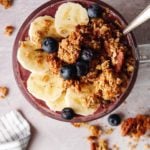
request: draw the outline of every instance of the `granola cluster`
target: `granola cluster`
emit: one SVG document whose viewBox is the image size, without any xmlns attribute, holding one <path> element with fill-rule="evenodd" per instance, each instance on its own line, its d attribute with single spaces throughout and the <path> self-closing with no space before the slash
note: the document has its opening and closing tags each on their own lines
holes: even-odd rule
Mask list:
<svg viewBox="0 0 150 150">
<path fill-rule="evenodd" d="M 123 121 L 123 122 L 121 126 L 122 135 L 125 136 L 129 135 L 129 136 L 133 137 L 138 138 L 146 133 L 147 130 L 150 130 L 150 116 L 142 115 L 138 115 L 134 118 L 129 118 Z"/>
<path fill-rule="evenodd" d="M 75 63 L 77 60 L 79 56 L 81 49 L 80 50 L 81 35 L 79 33 L 73 32 L 68 38 L 64 39 L 61 41 L 59 46 L 58 57 L 65 62 L 69 64 Z"/>
</svg>

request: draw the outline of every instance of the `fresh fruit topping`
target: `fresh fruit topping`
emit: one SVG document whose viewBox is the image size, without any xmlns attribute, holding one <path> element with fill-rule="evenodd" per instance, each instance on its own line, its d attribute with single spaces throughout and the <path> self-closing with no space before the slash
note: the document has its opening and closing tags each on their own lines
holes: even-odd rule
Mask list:
<svg viewBox="0 0 150 150">
<path fill-rule="evenodd" d="M 62 37 L 57 33 L 55 28 L 54 25 L 54 20 L 55 20 L 54 18 L 50 16 L 44 15 L 45 16 L 41 16 L 36 18 L 31 22 L 28 33 L 30 41 L 36 45 L 38 47 L 40 47 L 43 40 L 43 38 L 47 37 L 60 38 Z"/>
<path fill-rule="evenodd" d="M 108 117 L 108 121 L 110 125 L 115 126 L 119 125 L 121 123 L 121 119 L 119 115 L 117 114 L 112 114 Z"/>
<path fill-rule="evenodd" d="M 47 62 L 47 58 L 49 54 L 43 51 L 43 53 L 41 50 L 37 50 L 36 44 L 34 44 L 30 41 L 26 40 L 28 41 L 23 41 L 20 43 L 20 47 L 18 48 L 17 57 L 17 58 L 19 62 L 22 66 L 24 68 L 31 72 L 35 73 L 39 73 L 41 74 L 47 72 L 49 69 L 49 63 Z M 42 58 L 41 56 L 42 53 Z"/>
<path fill-rule="evenodd" d="M 75 114 L 72 108 L 66 107 L 68 108 L 64 108 L 62 111 L 62 115 L 61 113 L 62 117 L 63 118 L 69 120 L 71 120 L 73 118 Z"/>
<path fill-rule="evenodd" d="M 91 61 L 94 55 L 92 50 L 89 48 L 85 49 L 83 49 L 81 53 L 81 59 L 85 61 Z"/>
<path fill-rule="evenodd" d="M 82 116 L 92 115 L 95 111 L 95 107 L 91 108 L 87 107 L 87 105 L 83 105 L 86 103 L 84 103 L 87 99 L 88 97 L 88 100 L 92 93 L 93 95 L 94 93 L 94 86 L 92 84 L 88 84 L 84 83 L 86 84 L 82 84 L 80 92 L 79 90 L 75 90 L 74 88 L 70 87 L 67 88 L 66 93 L 64 100 L 67 107 L 71 107 L 74 111 L 77 114 L 84 115 Z M 96 108 L 98 108 L 97 106 Z"/>
<path fill-rule="evenodd" d="M 88 11 L 88 16 L 91 18 L 96 18 L 100 17 L 103 11 L 103 10 L 100 6 L 96 4 L 93 4 L 89 6 Z"/>
<path fill-rule="evenodd" d="M 71 32 L 75 31 L 75 27 L 78 25 L 87 25 L 89 21 L 89 19 L 88 14 L 86 9 L 81 5 L 77 3 L 69 2 L 65 3 L 64 3 L 60 6 L 59 7 L 55 14 L 55 27 L 57 31 L 61 36 L 66 37 L 69 35 L 70 35 Z"/>
<path fill-rule="evenodd" d="M 84 61 L 79 61 L 76 63 L 77 75 L 78 77 L 83 76 L 87 74 L 89 70 L 89 63 Z"/>
<path fill-rule="evenodd" d="M 53 72 L 48 72 L 46 73 L 39 74 L 35 73 L 31 73 L 27 81 L 27 88 L 30 93 L 35 97 L 38 99 L 41 99 L 45 101 L 46 102 L 53 103 L 57 101 L 61 96 L 64 90 L 63 83 L 63 79 L 58 75 L 51 73 Z M 56 103 L 55 104 L 56 106 Z"/>
<path fill-rule="evenodd" d="M 58 43 L 54 38 L 50 37 L 46 37 L 46 39 L 45 37 L 42 43 L 42 49 L 47 52 L 49 53 L 53 53 L 57 51 L 58 51 Z"/>
<path fill-rule="evenodd" d="M 61 76 L 66 80 L 69 79 L 75 79 L 76 77 L 77 72 L 76 67 L 75 65 L 66 65 L 62 67 L 60 71 Z"/>
</svg>

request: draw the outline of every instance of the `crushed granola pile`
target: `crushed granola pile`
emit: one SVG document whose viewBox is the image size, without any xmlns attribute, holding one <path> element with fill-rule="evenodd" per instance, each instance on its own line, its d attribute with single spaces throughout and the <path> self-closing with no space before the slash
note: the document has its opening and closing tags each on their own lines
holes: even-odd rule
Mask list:
<svg viewBox="0 0 150 150">
<path fill-rule="evenodd" d="M 105 18 L 101 18 L 97 19 L 91 19 L 88 25 L 77 25 L 75 31 L 73 32 L 67 37 L 61 40 L 59 44 L 58 54 L 57 57 L 48 59 L 52 71 L 57 72 L 59 71 L 59 66 L 67 64 L 73 64 L 77 62 L 80 58 L 80 54 L 83 48 L 91 48 L 95 54 L 95 58 L 91 61 L 89 71 L 87 74 L 81 77 L 77 80 L 70 80 L 64 81 L 64 86 L 66 90 L 69 87 L 74 87 L 75 90 L 80 91 L 83 85 L 87 84 L 92 84 L 94 87 L 87 99 L 83 101 L 83 105 L 87 106 L 89 108 L 96 108 L 102 104 L 108 106 L 102 102 L 107 101 L 109 104 L 112 103 L 125 91 L 132 73 L 133 74 L 135 61 L 133 57 L 131 48 L 130 48 L 129 44 L 124 44 L 127 43 L 126 37 L 122 34 L 121 29 L 119 25 L 111 22 L 107 22 Z"/>
<path fill-rule="evenodd" d="M 0 4 L 3 6 L 4 6 L 5 9 L 7 9 L 11 7 L 13 2 L 13 0 L 0 0 Z"/>
<path fill-rule="evenodd" d="M 80 104 L 77 109 L 76 109 L 73 103 L 70 109 L 74 109 L 76 114 L 87 115 L 91 114 L 99 110 L 107 109 L 111 105 L 119 100 L 120 96 L 124 93 L 126 89 L 134 71 L 135 64 L 135 60 L 133 56 L 132 49 L 128 40 L 126 36 L 122 32 L 122 26 L 117 19 L 112 17 L 112 13 L 104 9 L 99 17 L 89 17 L 86 23 L 75 23 L 74 28 L 67 36 L 61 36 L 57 30 L 56 19 L 54 19 L 49 16 L 41 16 L 37 18 L 31 23 L 28 34 L 29 41 L 33 44 L 33 48 L 37 48 L 35 53 L 36 57 L 35 63 L 39 66 L 45 66 L 43 70 L 47 72 L 49 71 L 56 75 L 56 74 L 62 78 L 62 85 L 63 91 L 66 96 L 64 97 L 65 105 L 68 105 L 66 101 L 70 99 L 76 103 L 75 100 L 77 98 Z M 21 45 L 19 49 L 20 55 L 18 51 L 18 59 L 21 65 L 24 61 L 24 56 L 28 57 L 30 53 L 28 49 L 27 53 L 23 51 Z M 8 26 L 6 30 L 8 34 L 12 34 L 13 28 L 10 26 Z M 32 67 L 29 69 L 26 65 L 22 65 L 22 66 L 31 72 L 34 72 Z M 36 98 L 40 99 L 39 94 L 34 94 Z M 83 111 L 79 113 L 79 108 L 84 107 Z M 26 53 L 21 56 L 21 52 Z M 44 56 L 42 52 L 46 52 Z M 75 93 L 76 96 L 71 96 Z M 38 70 L 36 66 L 34 69 Z M 30 91 L 31 95 L 33 93 Z M 83 113 L 84 109 L 86 111 Z M 70 96 L 71 98 L 67 98 Z"/>
<path fill-rule="evenodd" d="M 150 130 L 150 116 L 142 115 L 138 115 L 134 118 L 129 118 L 123 121 L 121 125 L 121 131 L 123 136 L 129 136 L 133 137 L 138 138 L 145 134 L 146 132 L 146 131 Z"/>
</svg>

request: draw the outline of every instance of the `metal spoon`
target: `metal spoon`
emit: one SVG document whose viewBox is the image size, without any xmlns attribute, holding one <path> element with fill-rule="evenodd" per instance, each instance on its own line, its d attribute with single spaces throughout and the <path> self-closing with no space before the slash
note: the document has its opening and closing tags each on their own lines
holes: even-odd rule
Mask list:
<svg viewBox="0 0 150 150">
<path fill-rule="evenodd" d="M 138 26 L 140 25 L 149 19 L 150 19 L 150 5 L 148 5 L 134 20 L 124 29 L 123 33 L 126 34 L 133 30 L 134 29 Z"/>
<path fill-rule="evenodd" d="M 150 5 L 148 5 L 133 21 L 124 29 L 123 33 L 126 34 L 133 30 L 134 29 L 138 26 L 140 25 L 149 19 L 150 19 Z M 142 45 L 138 45 L 138 47 L 140 55 L 140 63 L 150 63 L 150 44 L 144 44 Z"/>
</svg>

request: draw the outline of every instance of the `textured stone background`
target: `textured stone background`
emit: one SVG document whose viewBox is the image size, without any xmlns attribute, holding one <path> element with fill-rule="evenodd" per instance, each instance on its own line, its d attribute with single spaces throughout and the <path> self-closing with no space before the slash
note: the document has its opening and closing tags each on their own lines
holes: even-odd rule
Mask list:
<svg viewBox="0 0 150 150">
<path fill-rule="evenodd" d="M 111 5 L 121 13 L 129 23 L 131 21 L 149 4 L 150 6 L 150 0 L 102 0 L 105 2 Z M 150 43 L 150 20 L 140 26 L 134 30 L 135 38 L 136 36 L 137 41 L 139 44 Z"/>
</svg>

